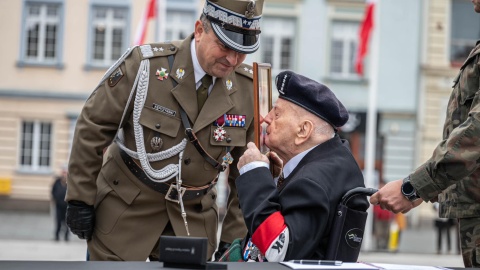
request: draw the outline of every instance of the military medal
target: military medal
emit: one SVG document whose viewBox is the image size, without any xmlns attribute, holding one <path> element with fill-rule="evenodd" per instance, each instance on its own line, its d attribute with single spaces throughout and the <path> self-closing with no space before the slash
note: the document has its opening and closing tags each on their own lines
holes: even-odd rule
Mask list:
<svg viewBox="0 0 480 270">
<path fill-rule="evenodd" d="M 223 159 L 222 165 L 226 166 L 228 163 L 228 165 L 232 163 L 234 159 L 233 158 L 230 153 L 231 152 L 228 152 L 223 156 L 222 161 Z"/>
<path fill-rule="evenodd" d="M 215 141 L 220 142 L 224 141 L 226 137 L 226 132 L 223 126 L 223 125 L 221 126 L 217 126 L 217 127 L 214 131 L 214 133 L 213 138 L 214 136 Z"/>
<path fill-rule="evenodd" d="M 185 73 L 185 70 L 180 68 L 179 69 L 178 68 L 176 72 L 176 76 L 178 79 L 182 79 Z"/>
<path fill-rule="evenodd" d="M 166 69 L 162 67 L 161 70 L 158 70 L 157 68 L 156 75 L 158 80 L 163 81 L 163 80 L 168 78 L 168 73 L 166 73 L 167 70 Z"/>
<path fill-rule="evenodd" d="M 227 80 L 226 82 L 226 86 L 228 90 L 231 90 L 233 85 L 232 81 L 231 80 Z"/>
<path fill-rule="evenodd" d="M 160 150 L 163 145 L 163 140 L 159 137 L 153 137 L 151 140 L 151 146 L 152 150 L 156 151 L 157 153 Z"/>
</svg>

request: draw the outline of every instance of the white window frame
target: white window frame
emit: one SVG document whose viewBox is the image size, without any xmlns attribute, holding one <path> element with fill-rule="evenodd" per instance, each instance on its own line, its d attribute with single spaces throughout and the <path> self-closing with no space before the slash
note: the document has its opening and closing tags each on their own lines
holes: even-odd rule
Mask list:
<svg viewBox="0 0 480 270">
<path fill-rule="evenodd" d="M 166 41 L 170 41 L 183 39 L 187 37 L 194 32 L 194 25 L 196 20 L 194 12 L 186 10 L 181 10 L 169 9 L 166 16 L 167 17 L 168 27 L 165 29 L 166 33 L 165 32 Z M 183 34 L 183 36 L 180 35 Z"/>
<path fill-rule="evenodd" d="M 329 46 L 330 50 L 329 57 L 329 64 L 328 69 L 329 77 L 333 79 L 354 80 L 358 80 L 359 76 L 354 69 L 355 62 L 350 60 L 356 59 L 356 52 L 358 45 L 358 33 L 360 25 L 360 22 L 349 20 L 345 20 L 335 19 L 331 21 L 330 32 Z M 334 57 L 333 53 L 335 49 L 333 46 L 334 41 L 341 41 L 343 44 L 342 50 L 341 69 L 339 72 L 335 72 L 331 69 L 334 63 L 332 57 Z M 355 45 L 352 50 L 351 45 L 352 41 Z"/>
<path fill-rule="evenodd" d="M 103 68 L 111 66 L 122 54 L 128 47 L 129 34 L 130 30 L 130 17 L 129 6 L 125 5 L 108 5 L 108 3 L 102 3 L 100 4 L 95 4 L 90 6 L 89 34 L 87 56 L 88 62 L 87 67 L 92 67 Z M 95 31 L 97 27 L 105 27 L 105 36 L 103 52 L 103 59 L 94 59 L 95 49 L 95 42 L 96 40 Z M 112 56 L 113 47 L 113 30 L 119 28 L 122 30 L 121 49 L 117 56 Z M 96 12 L 100 9 L 106 9 L 107 14 L 105 18 L 96 18 Z M 124 14 L 124 19 L 115 19 L 114 16 L 115 10 L 121 10 Z"/>
<path fill-rule="evenodd" d="M 296 36 L 297 19 L 293 17 L 264 16 L 262 19 L 262 33 L 260 37 L 262 43 L 262 39 L 269 38 L 273 39 L 272 47 L 270 48 L 265 44 L 261 44 L 260 49 L 260 61 L 265 63 L 264 55 L 266 50 L 272 50 L 272 60 L 270 64 L 272 65 L 272 77 L 275 77 L 280 71 L 288 69 L 295 70 L 295 66 Z M 282 55 L 283 53 L 282 42 L 285 38 L 291 41 L 289 53 L 290 55 L 288 66 L 282 66 Z"/>
<path fill-rule="evenodd" d="M 63 44 L 63 17 L 64 7 L 63 0 L 30 0 L 24 1 L 23 12 L 21 41 L 20 49 L 19 66 L 28 65 L 56 66 L 61 67 Z M 29 56 L 27 51 L 30 45 L 28 40 L 29 36 L 29 29 L 38 24 L 39 26 L 37 48 L 37 56 Z M 54 46 L 54 57 L 47 57 L 46 54 L 47 25 L 53 25 L 56 27 Z M 32 16 L 29 14 L 30 8 L 35 5 L 40 6 L 39 16 Z M 48 7 L 53 5 L 56 6 L 56 15 L 47 15 Z"/>
<path fill-rule="evenodd" d="M 50 121 L 30 120 L 22 120 L 20 128 L 20 141 L 19 150 L 18 165 L 21 170 L 28 171 L 50 171 L 52 166 L 53 140 L 53 125 Z M 33 130 L 28 135 L 32 138 L 26 138 L 26 134 L 24 128 L 25 124 L 33 124 Z M 26 164 L 21 160 L 26 154 L 27 151 L 30 157 L 31 155 L 31 164 Z M 41 131 L 42 125 L 49 125 L 50 130 L 49 134 L 43 133 L 42 135 Z M 26 139 L 31 140 L 32 144 L 31 149 L 24 148 L 23 144 Z M 49 145 L 48 149 L 41 149 L 41 144 L 42 140 L 46 141 Z M 40 160 L 43 158 L 48 158 L 47 165 L 40 164 Z M 45 151 L 47 153 L 41 153 Z"/>
</svg>

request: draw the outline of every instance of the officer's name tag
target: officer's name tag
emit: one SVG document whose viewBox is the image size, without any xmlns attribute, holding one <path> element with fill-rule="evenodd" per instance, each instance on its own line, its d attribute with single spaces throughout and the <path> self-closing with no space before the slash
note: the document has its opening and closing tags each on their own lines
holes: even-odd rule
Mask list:
<svg viewBox="0 0 480 270">
<path fill-rule="evenodd" d="M 160 112 L 171 116 L 175 116 L 176 115 L 176 111 L 169 109 L 160 105 L 154 103 L 153 105 L 153 109 L 154 109 Z"/>
</svg>

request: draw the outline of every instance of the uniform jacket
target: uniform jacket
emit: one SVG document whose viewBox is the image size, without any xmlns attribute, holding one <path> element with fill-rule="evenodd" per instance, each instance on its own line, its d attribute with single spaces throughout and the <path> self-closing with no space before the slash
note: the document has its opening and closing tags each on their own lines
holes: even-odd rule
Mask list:
<svg viewBox="0 0 480 270">
<path fill-rule="evenodd" d="M 349 190 L 356 187 L 364 187 L 364 180 L 361 172 L 349 149 L 348 142 L 340 139 L 337 134 L 334 138 L 317 146 L 308 153 L 286 179 L 282 188 L 278 192 L 269 169 L 263 167 L 251 170 L 241 175 L 235 182 L 237 186 L 240 204 L 249 232 L 252 236 L 252 241 L 264 255 L 266 250 L 261 246 L 268 247 L 271 243 L 262 243 L 267 239 L 272 239 L 272 234 L 279 235 L 282 217 L 284 224 L 289 228 L 289 244 L 285 260 L 298 259 L 323 259 L 325 254 L 333 219 L 342 196 Z M 352 199 L 353 206 L 361 206 L 367 209 L 368 205 L 366 198 L 358 196 Z"/>
<path fill-rule="evenodd" d="M 163 142 L 162 151 L 180 143 L 186 137 L 185 130 L 180 118 L 180 107 L 184 109 L 201 144 L 208 154 L 221 162 L 228 145 L 235 161 L 230 165 L 230 177 L 237 177 L 236 162 L 245 149 L 246 143 L 253 140 L 253 86 L 250 66 L 242 65 L 226 78 L 217 79 L 202 110 L 198 114 L 194 71 L 190 49 L 193 35 L 184 40 L 167 44 L 151 44 L 134 48 L 117 69 L 111 71 L 87 100 L 77 121 L 69 166 L 67 201 L 78 200 L 96 207 L 96 223 L 92 240 L 88 242 L 92 258 L 117 259 L 103 256 L 104 248 L 108 248 L 122 260 L 145 260 L 156 243 L 169 220 L 177 236 L 186 236 L 186 231 L 178 203 L 166 201 L 164 195 L 146 186 L 131 173 L 119 155 L 119 146 L 115 143 L 111 144 L 119 127 L 125 109 L 128 105 L 122 125 L 126 146 L 136 152 L 132 118 L 135 92 L 130 103 L 128 101 L 141 61 L 148 60 L 149 73 L 148 92 L 139 120 L 144 136 L 144 142 L 147 153 L 154 153 L 151 143 L 152 137 L 160 137 Z M 212 189 L 203 198 L 184 201 L 191 236 L 209 237 L 208 255 L 212 254 L 216 247 L 216 236 L 218 215 L 215 203 L 217 189 Z M 198 187 L 209 184 L 219 172 L 205 161 L 189 141 L 184 151 L 181 172 L 184 185 Z M 222 240 L 229 242 L 246 235 L 246 229 L 236 197 L 236 190 L 232 180 L 228 211 L 225 221 L 226 234 L 222 234 Z M 213 139 L 214 121 L 225 114 L 246 115 L 246 127 L 224 127 L 230 140 L 218 142 Z M 158 170 L 169 164 L 178 164 L 180 159 L 177 155 L 167 159 L 151 163 L 152 167 Z M 173 67 L 169 68 L 168 55 L 174 55 Z M 159 77 L 157 72 L 165 69 L 167 76 Z M 227 87 L 227 80 L 231 80 L 231 87 Z M 173 80 L 178 83 L 174 88 Z"/>
<path fill-rule="evenodd" d="M 478 160 L 480 159 L 480 98 L 479 94 L 480 86 L 480 40 L 462 66 L 454 82 L 453 90 L 449 100 L 443 132 L 443 139 L 434 151 L 433 156 L 421 166 L 410 176 L 412 184 L 416 189 L 418 194 L 426 201 L 434 201 L 438 198 L 440 205 L 440 216 L 451 218 L 464 218 L 480 216 L 480 172 Z"/>
</svg>

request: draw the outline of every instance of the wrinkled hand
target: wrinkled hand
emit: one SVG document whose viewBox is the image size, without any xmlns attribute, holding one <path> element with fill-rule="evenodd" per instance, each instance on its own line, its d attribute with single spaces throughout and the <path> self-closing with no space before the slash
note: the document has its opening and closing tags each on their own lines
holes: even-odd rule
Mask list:
<svg viewBox="0 0 480 270">
<path fill-rule="evenodd" d="M 214 259 L 215 261 L 219 261 L 219 260 L 225 251 L 230 247 L 231 243 L 226 243 L 228 242 L 221 241 L 219 244 L 217 251 L 214 254 Z"/>
<path fill-rule="evenodd" d="M 256 161 L 262 161 L 267 163 L 270 164 L 270 162 L 266 155 L 261 154 L 259 150 L 253 142 L 249 142 L 247 145 L 247 149 L 244 153 L 239 159 L 237 166 L 238 169 L 249 163 Z"/>
<path fill-rule="evenodd" d="M 273 168 L 273 176 L 274 178 L 280 176 L 281 173 L 283 168 L 283 161 L 278 155 L 276 152 L 271 151 L 267 153 L 266 154 L 266 155 L 269 159 Z"/>
<path fill-rule="evenodd" d="M 379 204 L 382 209 L 385 209 L 394 213 L 408 213 L 411 209 L 416 207 L 424 201 L 421 199 L 417 199 L 416 201 L 412 202 L 405 198 L 401 192 L 402 180 L 397 180 L 388 183 L 374 194 L 370 198 L 370 203 L 373 205 Z"/>
<path fill-rule="evenodd" d="M 83 202 L 79 201 L 69 201 L 67 207 L 66 222 L 72 233 L 76 235 L 81 239 L 91 240 L 92 235 L 95 222 L 95 214 L 94 207 Z"/>
</svg>

